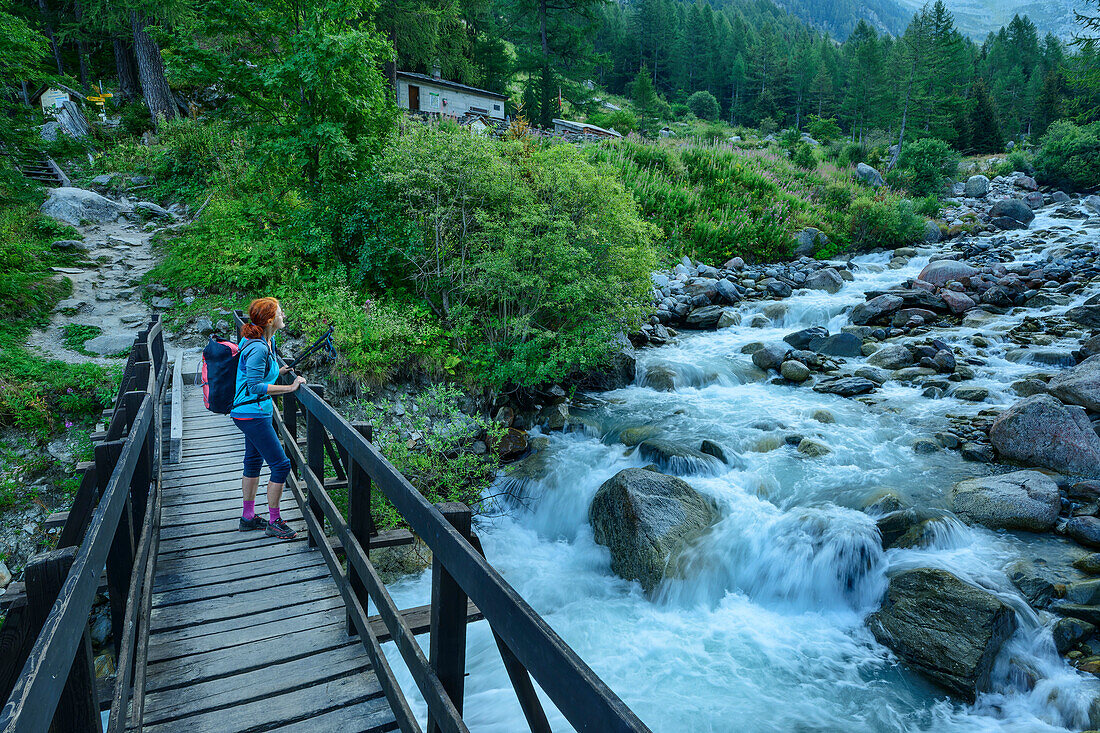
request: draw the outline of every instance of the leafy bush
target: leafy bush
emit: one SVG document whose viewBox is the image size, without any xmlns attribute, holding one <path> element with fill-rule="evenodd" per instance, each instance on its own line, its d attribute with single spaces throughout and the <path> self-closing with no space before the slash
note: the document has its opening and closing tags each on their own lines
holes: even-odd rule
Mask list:
<svg viewBox="0 0 1100 733">
<path fill-rule="evenodd" d="M 607 167 L 589 162 L 574 146 L 527 146 L 517 141 L 500 141 L 414 124 L 381 156 L 380 171 L 419 230 L 419 238 L 404 255 L 408 262 L 404 275 L 436 315 L 457 329 L 457 343 L 467 374 L 479 383 L 531 385 L 562 378 L 575 369 L 592 367 L 609 355 L 612 334 L 636 324 L 645 312 L 656 229 L 641 219 L 634 201 Z"/>
<path fill-rule="evenodd" d="M 930 195 L 917 201 L 915 207 L 916 213 L 934 219 L 940 216 L 942 209 L 941 201 L 937 195 Z"/>
<path fill-rule="evenodd" d="M 908 190 L 912 194 L 918 196 L 937 195 L 942 194 L 947 181 L 958 173 L 959 155 L 944 141 L 934 138 L 923 138 L 907 145 L 903 148 L 896 167 L 890 174 L 890 185 Z"/>
<path fill-rule="evenodd" d="M 1060 120 L 1050 125 L 1041 139 L 1035 155 L 1035 169 L 1038 176 L 1044 183 L 1080 191 L 1089 190 L 1100 186 L 1100 122 L 1079 126 L 1067 120 Z"/>
<path fill-rule="evenodd" d="M 431 502 L 462 502 L 476 513 L 481 509 L 484 493 L 493 483 L 499 463 L 498 445 L 506 428 L 483 417 L 465 415 L 459 410 L 460 392 L 452 386 L 433 384 L 410 400 L 412 404 L 401 421 L 393 419 L 397 400 L 355 403 L 351 408 L 353 418 L 364 420 L 374 426 L 373 440 L 388 460 Z M 398 526 L 402 519 L 379 492 L 375 492 L 373 511 L 376 523 L 382 528 Z M 470 450 L 471 444 L 480 438 L 488 449 L 480 455 Z M 420 437 L 410 439 L 411 433 Z"/>
<path fill-rule="evenodd" d="M 594 115 L 590 118 L 593 124 L 608 129 L 613 129 L 621 134 L 625 135 L 638 129 L 638 120 L 634 113 L 629 110 L 623 109 Z"/>
<path fill-rule="evenodd" d="M 827 144 L 837 139 L 842 135 L 842 131 L 834 118 L 823 118 L 811 114 L 808 118 L 809 123 L 807 127 L 807 131 L 809 135 L 822 144 Z"/>
<path fill-rule="evenodd" d="M 850 142 L 843 145 L 838 152 L 837 159 L 837 164 L 843 167 L 854 166 L 861 162 L 866 162 L 866 152 L 863 146 L 857 143 Z"/>
<path fill-rule="evenodd" d="M 912 203 L 904 199 L 894 202 L 877 198 L 860 197 L 853 202 L 850 209 L 849 233 L 853 247 L 860 249 L 880 247 L 890 249 L 906 245 L 916 241 L 924 234 L 924 220 L 915 213 Z"/>
<path fill-rule="evenodd" d="M 817 167 L 817 159 L 810 145 L 804 142 L 799 142 L 794 148 L 791 158 L 792 162 L 798 167 L 806 169 L 813 169 Z"/>
<path fill-rule="evenodd" d="M 711 121 L 716 120 L 719 116 L 721 111 L 717 99 L 709 91 L 701 90 L 692 94 L 687 101 L 687 106 L 694 115 L 700 119 Z"/>
</svg>

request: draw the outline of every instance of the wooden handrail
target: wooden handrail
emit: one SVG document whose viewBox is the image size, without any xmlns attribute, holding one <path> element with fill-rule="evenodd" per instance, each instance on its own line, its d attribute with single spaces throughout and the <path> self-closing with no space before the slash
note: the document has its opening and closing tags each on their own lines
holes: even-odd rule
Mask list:
<svg viewBox="0 0 1100 733">
<path fill-rule="evenodd" d="M 34 589 L 36 602 L 25 607 L 15 620 L 38 633 L 9 655 L 8 665 L 23 665 L 0 714 L 0 732 L 41 731 L 53 727 L 65 730 L 100 730 L 98 700 L 87 638 L 88 617 L 103 574 L 107 577 L 119 670 L 116 680 L 111 730 L 120 730 L 127 724 L 131 660 L 137 647 L 140 661 L 143 638 L 133 622 L 140 604 L 147 614 L 159 516 L 161 413 L 167 368 L 160 318 L 135 338 L 104 437 L 117 437 L 121 440 L 96 445 L 97 461 L 79 466 L 85 474 L 64 525 L 58 550 L 35 556 L 37 581 L 27 572 L 28 598 Z M 136 549 L 133 522 L 142 527 Z M 137 689 L 144 682 L 139 662 Z M 140 721 L 140 694 L 134 698 Z"/>
<path fill-rule="evenodd" d="M 294 417 L 301 410 L 328 433 L 350 466 L 358 465 L 433 553 L 435 559 L 483 614 L 498 641 L 510 650 L 514 658 L 505 660 L 512 680 L 520 679 L 519 670 L 528 671 L 576 730 L 604 733 L 648 732 L 648 728 L 501 576 L 471 544 L 363 435 L 309 386 L 303 385 L 289 399 Z M 304 496 L 295 482 L 289 480 L 310 530 L 310 540 L 324 550 L 329 548 L 323 537 L 324 518 L 328 519 L 343 544 L 348 563 L 370 593 L 429 706 L 432 723 L 446 730 L 462 730 L 466 727 L 452 727 L 461 707 L 438 693 L 439 678 L 423 660 L 422 652 L 403 626 L 403 621 L 389 597 L 360 543 L 324 489 L 323 462 L 302 455 L 294 432 L 278 421 L 288 455 L 306 484 Z M 349 608 L 361 605 L 338 566 L 329 565 Z M 523 700 L 526 690 L 516 690 L 533 730 L 544 725 L 537 712 Z M 238 327 L 244 323 L 244 315 L 238 310 L 234 315 Z M 364 641 L 370 652 L 377 642 L 372 638 Z"/>
<path fill-rule="evenodd" d="M 98 584 L 99 571 L 104 565 L 128 496 L 130 480 L 141 453 L 144 435 L 153 421 L 152 398 L 146 397 L 134 421 L 134 429 L 123 448 L 102 499 L 96 509 L 67 578 L 47 618 L 8 700 L 0 712 L 0 729 L 6 733 L 36 733 L 49 729 L 66 680 L 76 645 L 83 634 Z"/>
</svg>

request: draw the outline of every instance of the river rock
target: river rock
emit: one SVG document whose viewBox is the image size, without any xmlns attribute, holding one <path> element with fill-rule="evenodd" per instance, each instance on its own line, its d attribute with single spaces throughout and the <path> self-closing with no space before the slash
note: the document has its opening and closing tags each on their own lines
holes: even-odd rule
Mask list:
<svg viewBox="0 0 1100 733">
<path fill-rule="evenodd" d="M 796 449 L 799 453 L 811 457 L 821 457 L 827 455 L 832 452 L 828 446 L 818 441 L 804 437 L 798 443 Z"/>
<path fill-rule="evenodd" d="M 689 328 L 710 330 L 716 328 L 719 320 L 727 308 L 723 306 L 712 305 L 694 309 L 689 313 L 684 322 L 684 325 Z"/>
<path fill-rule="evenodd" d="M 1048 531 L 1055 526 L 1061 506 L 1061 499 L 1057 483 L 1052 479 L 1037 471 L 1024 470 L 995 476 L 973 478 L 956 483 L 948 495 L 949 506 L 960 517 L 970 523 L 977 523 L 995 529 L 1014 529 L 1038 532 Z"/>
<path fill-rule="evenodd" d="M 827 244 L 829 240 L 825 234 L 818 229 L 813 227 L 807 227 L 796 235 L 796 239 L 794 253 L 795 257 L 812 256 L 819 246 Z"/>
<path fill-rule="evenodd" d="M 850 397 L 871 392 L 875 389 L 875 383 L 864 377 L 843 377 L 823 380 L 814 385 L 813 390 L 819 392 L 836 394 L 843 397 Z"/>
<path fill-rule="evenodd" d="M 1052 574 L 1029 559 L 1021 559 L 1011 564 L 1005 568 L 1005 572 L 1009 579 L 1033 608 L 1047 608 L 1055 598 L 1060 597 L 1060 591 Z"/>
<path fill-rule="evenodd" d="M 92 191 L 71 187 L 61 187 L 48 190 L 47 200 L 40 206 L 42 213 L 74 226 L 79 225 L 82 221 L 98 223 L 108 223 L 116 221 L 123 213 L 127 212 L 129 208 Z"/>
<path fill-rule="evenodd" d="M 793 348 L 797 350 L 805 350 L 813 340 L 820 338 L 827 337 L 829 333 L 828 329 L 822 326 L 814 326 L 786 335 L 783 340 Z"/>
<path fill-rule="evenodd" d="M 1037 395 L 1020 401 L 1000 415 L 994 422 L 990 431 L 990 439 L 997 452 L 1006 459 L 1090 478 L 1100 478 L 1100 440 L 1083 409 L 1075 406 L 1067 407 L 1050 395 Z"/>
<path fill-rule="evenodd" d="M 638 580 L 646 592 L 652 592 L 675 564 L 675 559 L 686 545 L 698 537 L 718 519 L 718 508 L 713 500 L 701 494 L 681 479 L 637 468 L 629 468 L 621 471 L 601 485 L 594 497 L 588 513 L 595 541 L 609 548 L 611 555 L 611 569 L 621 577 L 630 580 Z"/>
<path fill-rule="evenodd" d="M 968 198 L 983 198 L 990 192 L 990 180 L 985 176 L 980 174 L 969 177 L 965 183 L 963 194 Z"/>
<path fill-rule="evenodd" d="M 816 290 L 823 290 L 833 295 L 842 288 L 844 281 L 835 268 L 823 268 L 810 275 L 806 280 L 805 287 Z"/>
<path fill-rule="evenodd" d="M 817 353 L 831 356 L 850 357 L 861 356 L 862 341 L 852 333 L 841 332 L 822 338 L 817 338 L 810 342 L 809 349 Z"/>
<path fill-rule="evenodd" d="M 780 369 L 780 373 L 784 378 L 793 382 L 800 383 L 809 379 L 811 373 L 808 367 L 800 361 L 794 360 L 783 361 Z"/>
<path fill-rule="evenodd" d="M 755 351 L 752 355 L 752 361 L 759 368 L 765 371 L 772 370 L 778 370 L 786 356 L 790 353 L 791 349 L 789 345 L 785 343 L 771 343 Z"/>
<path fill-rule="evenodd" d="M 1027 226 L 1035 218 L 1035 214 L 1031 209 L 1023 200 L 1015 198 L 1008 198 L 997 201 L 990 210 L 990 214 L 993 219 L 1000 217 L 1007 217 Z"/>
<path fill-rule="evenodd" d="M 1080 642 L 1090 638 L 1096 632 L 1096 628 L 1093 624 L 1071 617 L 1062 617 L 1052 627 L 1052 635 L 1055 646 L 1059 654 L 1065 654 Z"/>
<path fill-rule="evenodd" d="M 941 241 L 943 234 L 939 225 L 934 221 L 929 220 L 925 222 L 925 232 L 923 238 L 924 242 L 931 244 L 937 243 Z"/>
<path fill-rule="evenodd" d="M 1083 546 L 1094 548 L 1100 548 L 1100 519 L 1092 516 L 1080 516 L 1069 519 L 1064 528 L 1065 534 Z"/>
<path fill-rule="evenodd" d="M 849 319 L 853 325 L 867 325 L 901 308 L 904 304 L 904 300 L 900 297 L 888 294 L 882 294 L 854 307 L 849 315 Z"/>
<path fill-rule="evenodd" d="M 678 443 L 674 441 L 656 438 L 649 438 L 638 444 L 638 450 L 643 459 L 656 464 L 663 470 L 686 474 L 695 472 L 705 466 L 713 466 L 714 457 L 706 454 L 689 446 Z"/>
<path fill-rule="evenodd" d="M 0 589 L 4 589 L 9 585 L 12 579 L 12 574 L 4 562 L 0 561 Z"/>
<path fill-rule="evenodd" d="M 976 302 L 969 296 L 964 293 L 950 290 L 942 290 L 940 294 L 952 314 L 959 315 L 977 306 Z"/>
<path fill-rule="evenodd" d="M 1050 394 L 1067 404 L 1079 405 L 1092 412 L 1100 412 L 1100 354 L 1087 359 L 1071 369 L 1061 372 L 1049 381 L 1048 386 Z"/>
<path fill-rule="evenodd" d="M 951 396 L 964 401 L 975 402 L 983 402 L 989 395 L 989 390 L 981 387 L 960 387 L 952 391 Z"/>
<path fill-rule="evenodd" d="M 719 279 L 715 284 L 715 289 L 716 293 L 721 300 L 729 304 L 735 304 L 741 301 L 742 297 L 736 285 L 729 281 L 724 279 Z"/>
<path fill-rule="evenodd" d="M 882 187 L 884 184 L 883 176 L 875 169 L 866 163 L 860 162 L 856 168 L 856 175 L 859 180 L 875 188 Z"/>
<path fill-rule="evenodd" d="M 885 369 L 896 370 L 909 366 L 913 364 L 913 356 L 909 349 L 900 344 L 889 344 L 876 351 L 867 358 L 867 364 Z"/>
<path fill-rule="evenodd" d="M 1077 324 L 1091 328 L 1100 328 L 1100 296 L 1092 296 L 1081 305 L 1070 309 L 1066 313 L 1066 317 Z"/>
<path fill-rule="evenodd" d="M 968 584 L 943 569 L 918 568 L 900 573 L 892 577 L 881 609 L 868 617 L 868 626 L 880 642 L 892 649 L 913 669 L 947 690 L 972 703 L 978 693 L 989 690 L 993 662 L 1002 645 L 1017 627 L 1013 610 L 991 593 Z"/>
<path fill-rule="evenodd" d="M 644 379 L 647 386 L 657 391 L 671 392 L 675 390 L 675 371 L 669 367 L 664 365 L 652 365 L 647 368 Z"/>
<path fill-rule="evenodd" d="M 936 286 L 941 287 L 952 281 L 962 281 L 978 274 L 978 270 L 964 262 L 949 260 L 938 260 L 928 264 L 919 274 L 918 279 L 932 284 Z"/>
</svg>

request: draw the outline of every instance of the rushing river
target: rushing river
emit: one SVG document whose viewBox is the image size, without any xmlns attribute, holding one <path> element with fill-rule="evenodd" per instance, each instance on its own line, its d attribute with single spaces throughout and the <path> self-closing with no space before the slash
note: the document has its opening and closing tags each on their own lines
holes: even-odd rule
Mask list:
<svg viewBox="0 0 1100 733">
<path fill-rule="evenodd" d="M 926 549 L 881 549 L 873 519 L 858 509 L 882 487 L 896 489 L 919 506 L 939 506 L 955 481 L 998 469 L 963 460 L 956 451 L 915 454 L 912 441 L 949 427 L 947 416 L 1015 402 L 1008 384 L 1046 366 L 1032 363 L 999 334 L 1022 320 L 1024 314 L 1000 316 L 979 329 L 991 346 L 980 350 L 970 342 L 977 328 L 934 329 L 930 334 L 985 360 L 970 384 L 991 390 L 985 404 L 922 397 L 921 388 L 891 381 L 873 394 L 873 404 L 814 392 L 807 386 L 769 385 L 741 348 L 752 341 L 775 342 L 796 329 L 822 324 L 835 333 L 847 324 L 846 309 L 864 300 L 864 291 L 887 288 L 917 275 L 940 246 L 925 248 L 901 270 L 887 269 L 887 255 L 859 256 L 855 278 L 835 294 L 802 290 L 783 301 L 742 304 L 744 320 L 758 311 L 773 317 L 770 328 L 736 326 L 709 333 L 684 332 L 669 346 L 639 351 L 638 381 L 630 387 L 591 396 L 596 406 L 580 411 L 587 428 L 550 435 L 546 478 L 525 487 L 525 503 L 477 528 L 493 565 L 654 731 L 1037 731 L 1087 728 L 1089 705 L 1100 690 L 1100 679 L 1074 671 L 1056 653 L 1048 630 L 1054 617 L 1030 611 L 1002 570 L 1019 557 L 1041 557 L 1057 568 L 1066 564 L 1069 545 L 1057 538 L 947 524 Z M 619 470 L 648 463 L 616 440 L 624 427 L 656 426 L 658 436 L 693 446 L 708 438 L 740 457 L 729 466 L 701 465 L 683 478 L 718 501 L 723 519 L 687 552 L 685 577 L 665 581 L 652 598 L 610 572 L 610 552 L 594 542 L 587 509 L 599 485 Z M 878 606 L 891 568 L 937 566 L 996 592 L 1017 611 L 1019 628 L 1002 650 L 994 669 L 994 689 L 972 705 L 960 704 L 905 668 L 868 632 L 863 619 Z M 527 728 L 485 622 L 469 627 L 465 708 L 469 728 L 476 732 L 515 733 Z M 1075 220 L 1050 218 L 1049 207 L 1025 231 L 1008 233 L 1021 260 L 1041 259 L 1057 246 L 1096 239 Z M 400 606 L 423 604 L 429 597 L 430 571 L 390 588 Z M 807 458 L 782 442 L 792 432 L 813 438 L 832 448 L 824 457 Z M 646 386 L 644 375 L 650 365 L 666 366 L 675 372 L 675 391 L 662 393 Z M 566 721 L 547 703 L 554 730 L 572 730 Z M 1029 691 L 1020 670 L 1028 668 L 1043 678 Z M 1075 305 L 1096 292 L 1092 285 L 1072 298 Z M 1077 342 L 1054 342 L 1048 349 L 1074 349 Z M 411 678 L 402 671 L 402 687 L 415 691 Z M 386 651 L 400 668 L 396 651 L 390 643 Z M 1069 305 L 1042 310 L 1059 314 Z M 822 409 L 836 420 L 822 422 Z"/>
</svg>

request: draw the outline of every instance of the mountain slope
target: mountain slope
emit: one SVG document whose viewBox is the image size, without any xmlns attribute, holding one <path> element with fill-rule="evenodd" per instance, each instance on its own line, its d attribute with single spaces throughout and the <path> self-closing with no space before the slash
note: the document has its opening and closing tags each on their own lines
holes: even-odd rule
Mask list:
<svg viewBox="0 0 1100 733">
<path fill-rule="evenodd" d="M 1080 0 L 943 0 L 955 17 L 956 25 L 965 33 L 978 40 L 982 40 L 990 32 L 994 32 L 1009 22 L 1015 14 L 1026 15 L 1033 21 L 1042 35 L 1052 31 L 1058 38 L 1067 39 L 1080 29 L 1074 23 L 1074 8 L 1083 9 Z M 909 16 L 924 5 L 924 0 L 896 0 L 904 6 Z"/>
<path fill-rule="evenodd" d="M 860 19 L 866 20 L 879 32 L 897 35 L 903 32 L 913 14 L 911 9 L 904 7 L 895 0 L 775 0 L 776 4 L 814 27 L 827 31 L 835 38 L 842 41 L 849 35 Z"/>
</svg>

